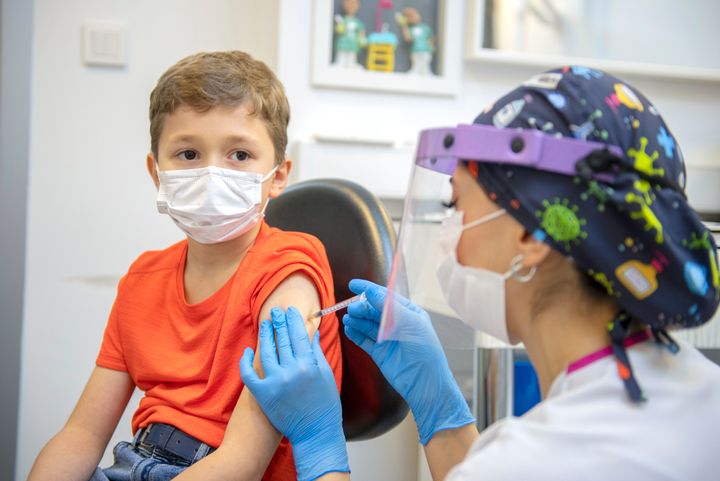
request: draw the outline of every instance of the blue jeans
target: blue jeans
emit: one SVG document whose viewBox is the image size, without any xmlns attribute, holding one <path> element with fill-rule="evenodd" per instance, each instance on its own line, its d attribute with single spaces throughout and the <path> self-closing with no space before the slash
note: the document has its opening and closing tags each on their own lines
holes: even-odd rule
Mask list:
<svg viewBox="0 0 720 481">
<path fill-rule="evenodd" d="M 113 448 L 114 464 L 107 468 L 97 468 L 90 481 L 169 481 L 178 475 L 186 469 L 188 463 L 176 464 L 178 460 L 171 459 L 148 451 L 140 447 L 134 447 L 130 442 L 120 442 Z M 205 456 L 208 452 L 198 452 L 195 461 Z"/>
</svg>

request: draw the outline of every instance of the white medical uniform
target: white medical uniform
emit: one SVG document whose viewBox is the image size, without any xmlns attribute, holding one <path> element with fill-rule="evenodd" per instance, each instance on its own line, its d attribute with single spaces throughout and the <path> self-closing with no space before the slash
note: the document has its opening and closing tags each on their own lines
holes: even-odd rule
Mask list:
<svg viewBox="0 0 720 481">
<path fill-rule="evenodd" d="M 532 480 L 662 481 L 666 480 L 701 481 L 720 480 L 720 452 L 717 447 L 720 440 L 720 368 L 687 343 L 679 342 L 681 349 L 675 356 L 649 339 L 627 349 L 636 378 L 648 401 L 634 406 L 628 399 L 612 356 L 605 357 L 569 374 L 563 372 L 553 383 L 546 400 L 520 418 L 505 419 L 486 429 L 472 446 L 465 460 L 451 471 L 446 479 L 450 481 L 491 480 L 528 481 Z"/>
</svg>

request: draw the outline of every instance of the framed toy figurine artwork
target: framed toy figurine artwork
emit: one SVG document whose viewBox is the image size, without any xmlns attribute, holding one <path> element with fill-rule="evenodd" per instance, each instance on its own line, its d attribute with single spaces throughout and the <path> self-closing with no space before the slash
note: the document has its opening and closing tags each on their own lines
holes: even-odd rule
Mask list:
<svg viewBox="0 0 720 481">
<path fill-rule="evenodd" d="M 462 54 L 462 2 L 447 0 L 314 0 L 312 77 L 313 85 L 320 87 L 371 90 L 433 95 L 453 95 L 457 92 Z"/>
</svg>

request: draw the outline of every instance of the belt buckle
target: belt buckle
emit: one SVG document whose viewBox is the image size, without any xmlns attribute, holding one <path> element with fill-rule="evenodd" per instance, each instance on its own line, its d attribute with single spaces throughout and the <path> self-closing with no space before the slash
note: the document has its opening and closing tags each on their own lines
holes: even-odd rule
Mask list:
<svg viewBox="0 0 720 481">
<path fill-rule="evenodd" d="M 152 428 L 153 424 L 152 423 L 147 426 L 143 428 L 141 428 L 141 432 L 139 437 L 137 439 L 137 445 L 143 445 L 145 444 L 145 440 L 147 437 L 151 428 Z"/>
</svg>

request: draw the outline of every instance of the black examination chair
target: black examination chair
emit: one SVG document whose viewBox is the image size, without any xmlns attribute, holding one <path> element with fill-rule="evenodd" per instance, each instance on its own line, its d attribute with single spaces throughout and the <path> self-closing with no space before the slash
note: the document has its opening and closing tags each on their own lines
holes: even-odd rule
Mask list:
<svg viewBox="0 0 720 481">
<path fill-rule="evenodd" d="M 353 295 L 347 286 L 352 278 L 363 278 L 382 285 L 387 285 L 396 239 L 396 235 L 389 216 L 380 201 L 366 189 L 352 182 L 336 179 L 319 179 L 302 182 L 289 186 L 284 193 L 271 201 L 266 209 L 266 220 L 269 225 L 290 231 L 299 231 L 315 235 L 324 244 L 333 273 L 335 297 L 338 302 Z M 404 401 L 387 382 L 370 357 L 345 336 L 340 319 L 340 333 L 343 355 L 343 380 L 341 392 L 344 431 L 348 441 L 369 439 L 385 433 L 405 418 L 409 409 Z"/>
</svg>

